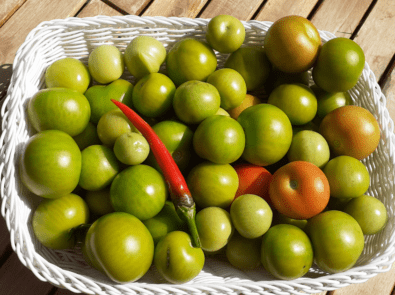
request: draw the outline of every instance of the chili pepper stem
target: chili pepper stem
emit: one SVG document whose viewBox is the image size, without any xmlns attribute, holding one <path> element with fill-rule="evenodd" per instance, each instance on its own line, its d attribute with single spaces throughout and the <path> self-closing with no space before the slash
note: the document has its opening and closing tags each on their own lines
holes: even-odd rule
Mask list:
<svg viewBox="0 0 395 295">
<path fill-rule="evenodd" d="M 194 204 L 192 207 L 181 206 L 177 206 L 176 209 L 178 214 L 181 219 L 186 221 L 191 237 L 193 247 L 201 248 L 201 244 L 195 220 L 196 212 L 196 208 Z"/>
</svg>

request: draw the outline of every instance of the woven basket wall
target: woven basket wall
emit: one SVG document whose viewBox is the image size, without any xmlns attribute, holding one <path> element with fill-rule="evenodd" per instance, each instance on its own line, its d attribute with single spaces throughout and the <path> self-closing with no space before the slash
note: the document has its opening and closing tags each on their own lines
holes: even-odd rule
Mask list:
<svg viewBox="0 0 395 295">
<path fill-rule="evenodd" d="M 326 274 L 313 266 L 305 277 L 291 281 L 280 281 L 271 276 L 262 268 L 252 271 L 244 272 L 231 267 L 224 259 L 207 258 L 205 266 L 201 274 L 189 283 L 181 285 L 172 285 L 165 282 L 153 268 L 138 282 L 127 284 L 115 284 L 99 272 L 87 266 L 78 250 L 54 251 L 43 247 L 34 236 L 31 225 L 32 214 L 40 199 L 29 192 L 21 183 L 18 176 L 18 160 L 26 142 L 35 133 L 26 118 L 26 103 L 38 90 L 44 87 L 44 74 L 47 67 L 56 60 L 66 57 L 80 58 L 86 65 L 88 54 L 96 47 L 103 44 L 114 44 L 123 52 L 130 41 L 138 35 L 149 35 L 161 41 L 167 49 L 180 39 L 190 37 L 204 39 L 206 27 L 209 20 L 200 19 L 126 16 L 116 17 L 98 16 L 91 18 L 73 18 L 43 22 L 30 33 L 16 55 L 10 87 L 1 111 L 3 129 L 0 138 L 0 164 L 2 205 L 1 212 L 6 221 L 10 234 L 12 246 L 22 263 L 32 271 L 39 279 L 78 293 L 97 294 L 198 294 L 202 293 L 219 294 L 307 294 L 340 288 L 350 284 L 363 282 L 378 274 L 389 270 L 395 258 L 394 236 L 395 212 L 394 192 L 395 166 L 395 146 L 394 125 L 386 108 L 386 99 L 382 93 L 374 75 L 367 63 L 357 85 L 349 92 L 355 104 L 364 107 L 374 114 L 379 123 L 381 131 L 381 141 L 376 151 L 363 161 L 370 173 L 371 179 L 370 189 L 367 193 L 380 199 L 388 210 L 389 220 L 385 230 L 373 236 L 365 237 L 365 248 L 355 267 L 348 271 L 333 275 Z M 248 21 L 243 23 L 246 28 L 246 36 L 245 45 L 262 47 L 264 38 L 271 22 Z M 319 31 L 323 42 L 335 37 L 332 33 Z M 220 68 L 226 59 L 227 54 L 217 54 Z M 126 70 L 123 78 L 133 82 L 133 78 Z"/>
</svg>

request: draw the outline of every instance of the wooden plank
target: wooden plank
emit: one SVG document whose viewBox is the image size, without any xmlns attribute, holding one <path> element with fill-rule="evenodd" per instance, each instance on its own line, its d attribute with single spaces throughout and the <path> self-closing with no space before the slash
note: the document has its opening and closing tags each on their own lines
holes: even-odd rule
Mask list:
<svg viewBox="0 0 395 295">
<path fill-rule="evenodd" d="M 0 28 L 0 34 L 1 38 L 0 47 L 0 64 L 8 63 L 12 63 L 14 59 L 16 51 L 21 45 L 30 31 L 43 21 L 51 20 L 61 18 L 65 18 L 70 16 L 74 16 L 86 1 L 82 0 L 55 1 L 51 0 L 29 0 L 15 12 L 13 16 Z"/>
<path fill-rule="evenodd" d="M 211 0 L 207 6 L 204 10 L 200 17 L 203 18 L 211 18 L 217 15 L 222 14 L 228 14 L 233 16 L 241 20 L 248 20 L 252 18 L 255 13 L 259 8 L 263 1 L 264 0 Z"/>
<path fill-rule="evenodd" d="M 34 274 L 23 265 L 19 260 L 16 253 L 13 253 L 10 257 L 0 269 L 0 294 L 5 295 L 27 294 L 32 295 L 44 295 L 49 293 L 53 288 L 53 286 L 47 282 L 43 282 L 37 279 Z"/>
<path fill-rule="evenodd" d="M 77 16 L 82 18 L 85 17 L 91 17 L 99 15 L 114 16 L 118 16 L 123 14 L 111 7 L 102 1 L 100 0 L 92 0 L 79 12 Z"/>
<path fill-rule="evenodd" d="M 16 10 L 18 10 L 20 6 L 22 6 L 25 1 L 26 3 L 26 0 L 12 0 L 10 1 L 2 1 L 1 5 L 0 6 L 0 27 L 14 14 Z"/>
<path fill-rule="evenodd" d="M 129 14 L 135 15 L 139 15 L 143 10 L 150 2 L 150 0 L 132 0 L 134 1 L 126 0 L 111 0 L 107 2 L 110 2 L 121 9 Z"/>
<path fill-rule="evenodd" d="M 386 98 L 387 103 L 386 104 L 390 116 L 393 121 L 395 121 L 395 72 L 394 70 L 388 78 L 383 88 L 382 87 L 382 91 Z"/>
<path fill-rule="evenodd" d="M 62 289 L 58 288 L 56 292 L 52 295 L 75 295 L 77 294 L 73 292 L 66 289 Z"/>
<path fill-rule="evenodd" d="M 360 22 L 362 18 L 372 1 L 373 0 L 350 0 L 346 1 L 342 0 L 334 0 L 330 1 L 324 1 L 318 8 L 311 20 L 312 22 L 318 29 L 328 31 L 339 37 L 343 37 L 350 38 L 352 34 Z"/>
<path fill-rule="evenodd" d="M 148 8 L 143 15 L 148 16 L 167 16 L 186 17 L 193 18 L 197 16 L 208 0 L 169 0 L 171 1 L 165 0 L 155 0 Z"/>
<path fill-rule="evenodd" d="M 310 13 L 316 4 L 317 4 L 318 0 L 297 0 L 293 1 L 283 0 L 268 0 L 260 11 L 255 19 L 262 21 L 270 21 L 274 22 L 280 18 L 289 15 L 299 15 L 307 18 Z"/>
</svg>

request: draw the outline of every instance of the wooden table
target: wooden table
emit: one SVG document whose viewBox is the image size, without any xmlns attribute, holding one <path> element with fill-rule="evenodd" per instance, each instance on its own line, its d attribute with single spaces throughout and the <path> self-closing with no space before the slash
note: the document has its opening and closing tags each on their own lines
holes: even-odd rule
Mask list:
<svg viewBox="0 0 395 295">
<path fill-rule="evenodd" d="M 313 22 L 318 29 L 329 31 L 338 36 L 350 38 L 357 42 L 364 50 L 367 61 L 374 73 L 387 99 L 387 106 L 393 119 L 395 118 L 395 56 L 395 0 L 227 0 L 81 0 L 0 0 L 0 98 L 4 97 L 12 70 L 11 65 L 17 50 L 29 32 L 43 21 L 65 18 L 70 16 L 83 17 L 102 15 L 112 16 L 129 14 L 151 16 L 174 16 L 211 18 L 219 14 L 230 14 L 242 20 L 252 19 L 274 21 L 283 16 L 293 14 L 304 16 Z M 54 287 L 49 283 L 39 281 L 32 272 L 23 266 L 10 246 L 10 237 L 4 220 L 0 217 L 0 295 L 20 295 L 24 294 L 35 295 L 69 295 L 74 293 Z M 386 295 L 395 294 L 395 269 L 377 276 L 364 283 L 352 285 L 335 291 L 318 293 L 322 295 L 356 295 L 369 294 Z"/>
</svg>

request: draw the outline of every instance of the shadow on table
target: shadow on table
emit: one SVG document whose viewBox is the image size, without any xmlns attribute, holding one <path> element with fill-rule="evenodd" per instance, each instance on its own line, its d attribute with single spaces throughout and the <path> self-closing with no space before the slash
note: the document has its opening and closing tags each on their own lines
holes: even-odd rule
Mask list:
<svg viewBox="0 0 395 295">
<path fill-rule="evenodd" d="M 0 66 L 0 101 L 2 101 L 6 94 L 10 81 L 12 73 L 12 64 L 4 64 Z"/>
</svg>

